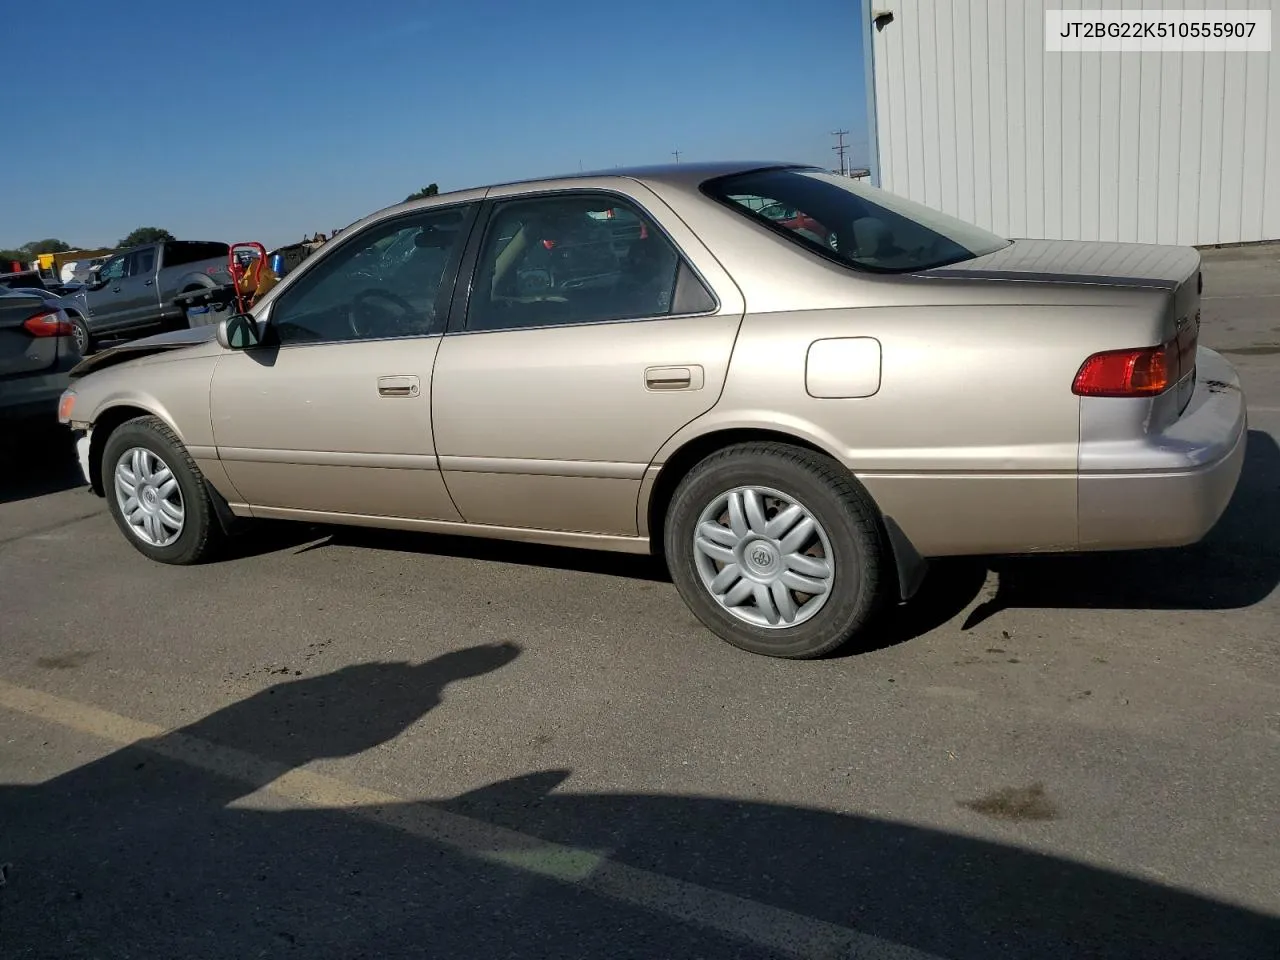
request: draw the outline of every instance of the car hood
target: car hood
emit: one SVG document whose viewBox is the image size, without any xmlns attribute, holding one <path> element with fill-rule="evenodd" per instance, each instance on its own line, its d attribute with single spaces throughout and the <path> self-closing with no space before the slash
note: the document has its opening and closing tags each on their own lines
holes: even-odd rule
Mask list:
<svg viewBox="0 0 1280 960">
<path fill-rule="evenodd" d="M 216 326 L 210 325 L 174 331 L 136 340 L 107 349 L 85 358 L 70 371 L 70 378 L 77 379 L 100 369 L 163 352 L 186 349 L 213 341 L 216 336 Z"/>
<path fill-rule="evenodd" d="M 1197 273 L 1200 265 L 1200 253 L 1192 247 L 1162 245 L 1079 241 L 1019 239 L 992 253 L 969 260 L 921 272 L 919 276 L 955 279 L 977 279 L 1051 282 L 1174 289 Z"/>
</svg>

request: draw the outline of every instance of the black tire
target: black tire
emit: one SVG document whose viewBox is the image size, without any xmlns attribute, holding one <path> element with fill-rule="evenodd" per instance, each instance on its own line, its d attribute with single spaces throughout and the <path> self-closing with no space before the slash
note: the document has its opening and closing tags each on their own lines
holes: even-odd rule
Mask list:
<svg viewBox="0 0 1280 960">
<path fill-rule="evenodd" d="M 84 319 L 78 313 L 68 312 L 68 318 L 75 328 L 74 336 L 83 356 L 90 356 L 95 346 L 94 339 Z"/>
<path fill-rule="evenodd" d="M 668 567 L 678 591 L 696 617 L 720 638 L 746 651 L 790 660 L 822 657 L 851 641 L 870 623 L 883 604 L 891 585 L 887 541 L 877 509 L 856 479 L 837 462 L 806 449 L 775 442 L 753 442 L 731 446 L 710 455 L 690 471 L 677 488 L 665 519 L 664 544 Z M 711 595 L 698 573 L 693 540 L 700 513 L 718 496 L 738 486 L 767 486 L 798 501 L 827 532 L 835 567 L 832 589 L 825 604 L 809 619 L 792 627 L 770 628 L 746 622 L 724 609 Z"/>
<path fill-rule="evenodd" d="M 210 558 L 222 544 L 224 537 L 201 472 L 177 436 L 163 420 L 152 415 L 126 421 L 109 436 L 103 448 L 102 475 L 106 498 L 111 515 L 124 536 L 138 551 L 152 560 L 177 565 L 191 565 Z M 143 447 L 158 456 L 171 470 L 181 493 L 184 512 L 183 529 L 174 543 L 160 546 L 144 542 L 131 528 L 122 513 L 115 486 L 115 469 L 121 455 L 135 447 Z"/>
</svg>

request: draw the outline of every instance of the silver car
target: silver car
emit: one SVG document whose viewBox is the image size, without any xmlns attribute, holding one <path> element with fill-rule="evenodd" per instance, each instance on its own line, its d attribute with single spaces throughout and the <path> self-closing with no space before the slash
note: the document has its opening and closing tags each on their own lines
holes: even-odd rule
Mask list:
<svg viewBox="0 0 1280 960">
<path fill-rule="evenodd" d="M 688 606 L 718 636 L 753 652 L 792 658 L 819 656 L 870 630 L 880 609 L 914 594 L 929 557 L 1180 546 L 1205 536 L 1230 500 L 1245 456 L 1245 404 L 1234 369 L 1199 343 L 1200 258 L 1194 248 L 1005 239 L 854 180 L 789 164 L 683 164 L 474 189 L 398 205 L 361 220 L 289 274 L 249 315 L 112 349 L 81 363 L 62 415 L 78 432 L 83 470 L 133 547 L 157 561 L 188 564 L 209 556 L 234 518 L 279 518 L 471 535 L 661 555 Z"/>
</svg>

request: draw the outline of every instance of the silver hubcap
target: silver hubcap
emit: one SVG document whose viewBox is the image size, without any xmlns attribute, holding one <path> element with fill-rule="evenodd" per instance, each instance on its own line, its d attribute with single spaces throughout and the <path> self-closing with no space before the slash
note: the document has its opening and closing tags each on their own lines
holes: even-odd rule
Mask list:
<svg viewBox="0 0 1280 960">
<path fill-rule="evenodd" d="M 779 629 L 794 627 L 813 617 L 827 601 L 833 585 L 834 557 L 826 531 L 805 507 L 791 497 L 771 488 L 747 486 L 735 488 L 717 496 L 700 514 L 694 537 L 694 557 L 701 580 L 717 603 L 736 618 L 760 627 Z"/>
<path fill-rule="evenodd" d="M 184 504 L 178 482 L 165 462 L 149 449 L 135 447 L 124 452 L 118 460 L 114 472 L 117 502 L 128 527 L 141 541 L 154 546 L 167 546 L 176 541 L 183 531 L 185 517 Z"/>
</svg>

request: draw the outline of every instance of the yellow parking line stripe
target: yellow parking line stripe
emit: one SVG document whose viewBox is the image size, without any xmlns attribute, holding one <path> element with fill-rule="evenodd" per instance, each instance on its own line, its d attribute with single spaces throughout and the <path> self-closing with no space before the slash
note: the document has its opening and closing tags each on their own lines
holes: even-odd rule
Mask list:
<svg viewBox="0 0 1280 960">
<path fill-rule="evenodd" d="M 618 902 L 646 909 L 778 952 L 806 958 L 867 958 L 871 960 L 939 960 L 931 955 L 832 923 L 613 861 L 605 853 L 554 843 L 434 807 L 302 769 L 291 769 L 255 756 L 74 701 L 0 680 L 0 707 L 117 744 L 142 748 L 213 774 L 250 783 L 267 783 L 263 789 L 286 800 L 313 807 L 339 810 L 363 820 L 393 828 L 476 859 L 570 885 Z"/>
</svg>

